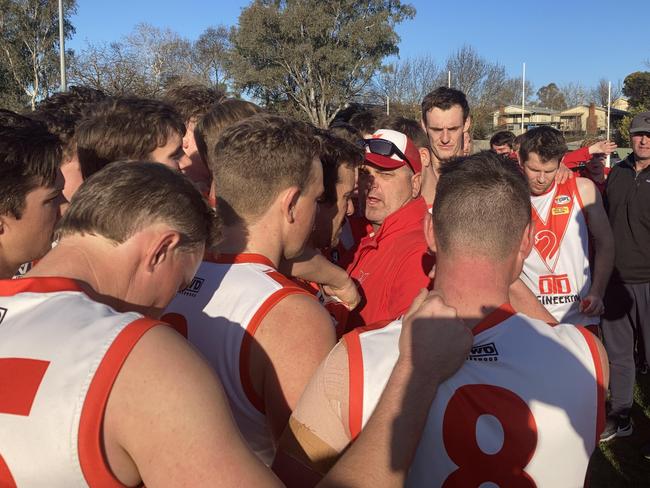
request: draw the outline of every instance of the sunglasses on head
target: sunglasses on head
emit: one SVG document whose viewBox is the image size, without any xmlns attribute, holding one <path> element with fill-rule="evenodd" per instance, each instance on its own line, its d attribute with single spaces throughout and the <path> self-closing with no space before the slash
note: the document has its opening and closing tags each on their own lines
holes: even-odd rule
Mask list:
<svg viewBox="0 0 650 488">
<path fill-rule="evenodd" d="M 401 158 L 411 169 L 411 170 L 415 172 L 414 168 L 409 160 L 399 148 L 393 142 L 383 139 L 364 139 L 364 143 L 371 153 L 389 157 L 394 154 Z"/>
</svg>

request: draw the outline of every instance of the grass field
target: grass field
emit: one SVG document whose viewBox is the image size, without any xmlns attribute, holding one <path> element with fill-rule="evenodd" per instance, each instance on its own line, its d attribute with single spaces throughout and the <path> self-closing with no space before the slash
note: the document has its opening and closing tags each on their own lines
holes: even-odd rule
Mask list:
<svg viewBox="0 0 650 488">
<path fill-rule="evenodd" d="M 637 375 L 637 386 L 635 390 L 635 403 L 631 414 L 634 424 L 634 431 L 631 437 L 617 438 L 607 443 L 600 445 L 600 449 L 595 451 L 591 460 L 590 470 L 591 488 L 634 487 L 650 487 L 650 461 L 643 458 L 640 453 L 641 446 L 650 442 L 650 373 L 645 375 Z"/>
</svg>

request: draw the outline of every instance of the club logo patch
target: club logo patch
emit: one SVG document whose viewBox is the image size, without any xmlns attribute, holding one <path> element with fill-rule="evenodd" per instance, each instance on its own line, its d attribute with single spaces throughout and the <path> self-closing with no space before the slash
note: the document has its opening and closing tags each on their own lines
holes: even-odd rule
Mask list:
<svg viewBox="0 0 650 488">
<path fill-rule="evenodd" d="M 571 200 L 571 198 L 569 196 L 565 195 L 560 195 L 555 198 L 555 203 L 558 205 L 563 205 L 568 204 Z"/>
<path fill-rule="evenodd" d="M 561 215 L 568 214 L 569 212 L 569 207 L 567 206 L 561 206 L 563 207 L 558 207 L 552 208 L 552 215 Z"/>
</svg>

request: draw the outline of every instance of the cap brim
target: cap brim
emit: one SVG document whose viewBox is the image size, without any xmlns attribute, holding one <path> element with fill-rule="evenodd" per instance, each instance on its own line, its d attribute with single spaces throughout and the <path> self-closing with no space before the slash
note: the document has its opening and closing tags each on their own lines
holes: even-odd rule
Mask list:
<svg viewBox="0 0 650 488">
<path fill-rule="evenodd" d="M 640 127 L 638 128 L 633 128 L 635 129 L 630 128 L 629 131 L 630 134 L 640 133 L 641 132 L 646 133 L 650 133 L 650 127 Z"/>
<path fill-rule="evenodd" d="M 407 163 L 403 161 L 394 159 L 389 157 L 373 153 L 367 152 L 365 155 L 365 160 L 370 164 L 377 167 L 390 170 L 399 168 L 403 166 L 407 165 Z"/>
</svg>

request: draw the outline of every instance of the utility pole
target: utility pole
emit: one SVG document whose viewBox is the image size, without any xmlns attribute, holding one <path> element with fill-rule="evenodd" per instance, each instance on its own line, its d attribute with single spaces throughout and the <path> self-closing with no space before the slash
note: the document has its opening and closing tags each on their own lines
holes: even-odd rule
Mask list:
<svg viewBox="0 0 650 488">
<path fill-rule="evenodd" d="M 58 0 L 59 18 L 59 26 L 60 48 L 60 91 L 64 92 L 67 91 L 66 69 L 65 56 L 65 48 L 64 27 L 63 4 L 63 0 Z"/>
</svg>

